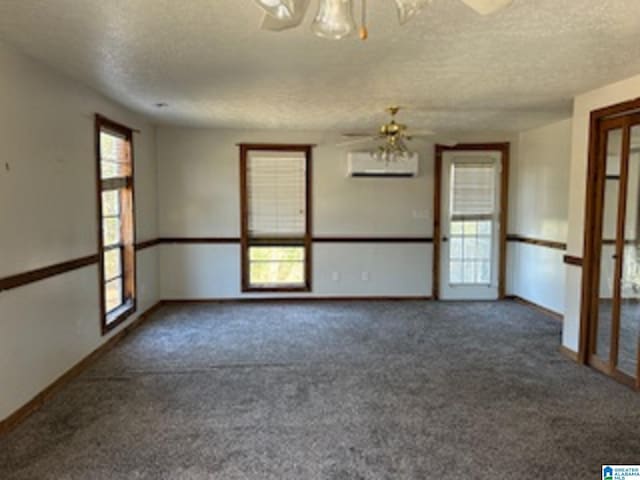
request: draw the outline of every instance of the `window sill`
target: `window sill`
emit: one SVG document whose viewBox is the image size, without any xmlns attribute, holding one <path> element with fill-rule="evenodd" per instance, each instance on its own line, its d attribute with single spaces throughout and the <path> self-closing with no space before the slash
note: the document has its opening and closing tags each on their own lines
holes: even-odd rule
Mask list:
<svg viewBox="0 0 640 480">
<path fill-rule="evenodd" d="M 104 335 L 111 331 L 121 324 L 136 311 L 135 300 L 130 300 L 121 306 L 105 315 L 103 319 L 102 334 Z"/>
<path fill-rule="evenodd" d="M 311 292 L 311 289 L 309 285 L 299 284 L 292 284 L 290 285 L 253 285 L 245 286 L 242 290 L 243 292 L 262 293 L 292 293 L 296 292 L 300 293 Z"/>
</svg>

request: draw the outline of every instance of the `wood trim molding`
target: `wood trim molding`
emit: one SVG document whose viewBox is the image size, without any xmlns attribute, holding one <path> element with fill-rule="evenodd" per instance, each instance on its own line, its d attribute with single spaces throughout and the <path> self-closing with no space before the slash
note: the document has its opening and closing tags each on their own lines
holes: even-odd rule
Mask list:
<svg viewBox="0 0 640 480">
<path fill-rule="evenodd" d="M 214 304 L 221 303 L 253 303 L 257 302 L 261 303 L 314 302 L 326 302 L 343 301 L 347 302 L 354 301 L 364 301 L 385 302 L 390 301 L 394 302 L 413 301 L 431 301 L 434 299 L 429 296 L 313 296 L 308 293 L 297 296 L 259 297 L 228 297 L 210 298 L 184 299 L 171 299 L 163 300 L 162 303 L 168 305 L 193 304 L 203 304 L 210 303 Z"/>
<path fill-rule="evenodd" d="M 83 257 L 37 269 L 14 275 L 0 279 L 0 291 L 8 290 L 20 287 L 75 270 L 91 265 L 97 264 L 99 259 L 97 254 L 87 256 Z"/>
<path fill-rule="evenodd" d="M 528 244 L 545 247 L 553 249 L 562 250 L 567 250 L 567 244 L 562 242 L 540 239 L 528 237 L 516 234 L 509 234 L 506 241 L 523 243 Z"/>
<path fill-rule="evenodd" d="M 561 322 L 564 320 L 564 316 L 560 313 L 548 308 L 526 299 L 517 295 L 510 295 L 505 298 L 511 299 L 516 302 L 534 309 L 557 320 Z"/>
<path fill-rule="evenodd" d="M 0 421 L 0 435 L 3 435 L 11 431 L 33 413 L 39 409 L 57 393 L 62 388 L 92 365 L 101 357 L 113 348 L 128 335 L 149 319 L 151 315 L 164 304 L 160 301 L 154 305 L 143 313 L 135 320 L 121 330 L 91 353 L 81 360 L 70 369 L 64 373 L 27 403 L 6 418 Z"/>
<path fill-rule="evenodd" d="M 341 237 L 335 236 L 337 237 L 315 237 L 311 240 L 315 243 L 433 243 L 433 238 L 429 237 Z"/>
<path fill-rule="evenodd" d="M 78 269 L 98 263 L 99 259 L 98 253 L 83 257 L 9 276 L 0 279 L 0 291 L 10 290 Z M 161 237 L 136 243 L 135 248 L 137 252 L 165 244 L 240 244 L 242 239 L 234 237 Z M 335 237 L 317 237 L 311 239 L 312 243 L 427 243 L 433 243 L 433 238 L 429 237 L 361 237 L 337 236 Z"/>
<path fill-rule="evenodd" d="M 436 144 L 435 148 L 434 193 L 433 217 L 434 221 L 434 237 L 433 241 L 434 247 L 433 260 L 432 295 L 433 299 L 439 299 L 440 291 L 440 257 L 442 236 L 441 215 L 442 180 L 442 173 L 443 153 L 453 151 L 492 151 L 501 153 L 501 166 L 500 211 L 499 220 L 500 224 L 499 243 L 498 299 L 506 298 L 507 229 L 508 217 L 509 172 L 510 162 L 510 142 L 498 142 L 496 143 L 468 143 L 451 146 Z"/>
<path fill-rule="evenodd" d="M 162 241 L 158 238 L 154 238 L 156 239 L 152 239 L 136 243 L 135 248 L 136 251 L 140 251 L 143 250 L 159 245 Z"/>
<path fill-rule="evenodd" d="M 158 244 L 230 244 L 241 243 L 241 237 L 162 237 L 156 240 Z"/>
<path fill-rule="evenodd" d="M 583 258 L 575 256 L 569 255 L 564 255 L 563 259 L 565 264 L 570 265 L 581 267 L 583 267 Z"/>
<path fill-rule="evenodd" d="M 579 357 L 578 352 L 576 352 L 568 348 L 563 345 L 562 344 L 559 348 L 559 352 L 564 356 L 570 360 L 574 362 L 579 363 Z"/>
<path fill-rule="evenodd" d="M 312 180 L 313 172 L 313 144 L 261 144 L 239 143 L 240 208 L 241 284 L 241 292 L 291 292 L 298 291 L 311 292 L 312 288 L 313 248 L 312 249 L 313 221 L 312 215 L 313 209 L 312 194 L 313 184 Z M 266 151 L 301 152 L 305 157 L 305 232 L 300 238 L 301 244 L 304 248 L 304 284 L 299 287 L 271 287 L 267 288 L 251 285 L 249 272 L 250 268 L 249 251 L 252 241 L 249 230 L 248 177 L 247 178 L 249 151 Z"/>
</svg>

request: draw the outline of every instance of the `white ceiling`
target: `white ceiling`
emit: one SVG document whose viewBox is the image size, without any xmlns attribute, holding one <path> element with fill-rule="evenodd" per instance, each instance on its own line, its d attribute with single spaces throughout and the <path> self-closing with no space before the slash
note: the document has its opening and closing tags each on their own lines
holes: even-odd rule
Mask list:
<svg viewBox="0 0 640 480">
<path fill-rule="evenodd" d="M 569 116 L 573 95 L 640 72 L 640 0 L 515 0 L 511 7 L 490 17 L 480 17 L 457 0 L 435 0 L 430 8 L 404 27 L 398 26 L 392 0 L 370 1 L 370 39 L 364 43 L 355 38 L 338 41 L 319 40 L 309 32 L 309 23 L 317 5 L 314 0 L 304 25 L 297 30 L 281 33 L 259 31 L 261 12 L 251 0 L 0 0 L 0 39 L 90 85 L 115 100 L 153 118 L 156 123 L 239 128 L 276 128 L 338 130 L 357 130 L 377 124 L 386 117 L 381 110 L 390 103 L 409 106 L 400 119 L 417 128 L 430 128 L 440 132 L 519 131 Z M 153 106 L 158 102 L 168 102 L 169 108 L 159 110 Z"/>
</svg>

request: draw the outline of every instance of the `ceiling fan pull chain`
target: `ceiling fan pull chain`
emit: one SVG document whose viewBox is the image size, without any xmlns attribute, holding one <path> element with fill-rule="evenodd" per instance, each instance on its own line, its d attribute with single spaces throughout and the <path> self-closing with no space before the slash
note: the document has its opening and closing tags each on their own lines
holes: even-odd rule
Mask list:
<svg viewBox="0 0 640 480">
<path fill-rule="evenodd" d="M 361 0 L 362 15 L 361 18 L 361 26 L 359 30 L 359 36 L 362 41 L 367 40 L 368 36 L 367 21 L 367 0 Z"/>
</svg>

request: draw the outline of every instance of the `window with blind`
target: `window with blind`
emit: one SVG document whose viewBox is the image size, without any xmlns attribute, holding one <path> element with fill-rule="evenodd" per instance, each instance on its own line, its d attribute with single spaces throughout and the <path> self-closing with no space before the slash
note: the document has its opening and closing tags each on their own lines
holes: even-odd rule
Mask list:
<svg viewBox="0 0 640 480">
<path fill-rule="evenodd" d="M 449 282 L 453 285 L 491 285 L 492 271 L 494 221 L 496 213 L 496 164 L 488 162 L 453 162 L 451 167 L 450 214 Z"/>
<path fill-rule="evenodd" d="M 98 190 L 98 236 L 100 260 L 99 264 L 102 313 L 102 328 L 104 334 L 119 324 L 135 311 L 135 253 L 133 191 L 133 164 L 132 131 L 128 128 L 110 121 L 98 115 L 96 118 Z"/>
<path fill-rule="evenodd" d="M 242 201 L 243 218 L 242 223 L 242 276 L 243 290 L 276 291 L 310 291 L 310 229 L 309 222 L 310 174 L 309 167 L 311 146 L 272 146 L 241 145 Z"/>
</svg>

